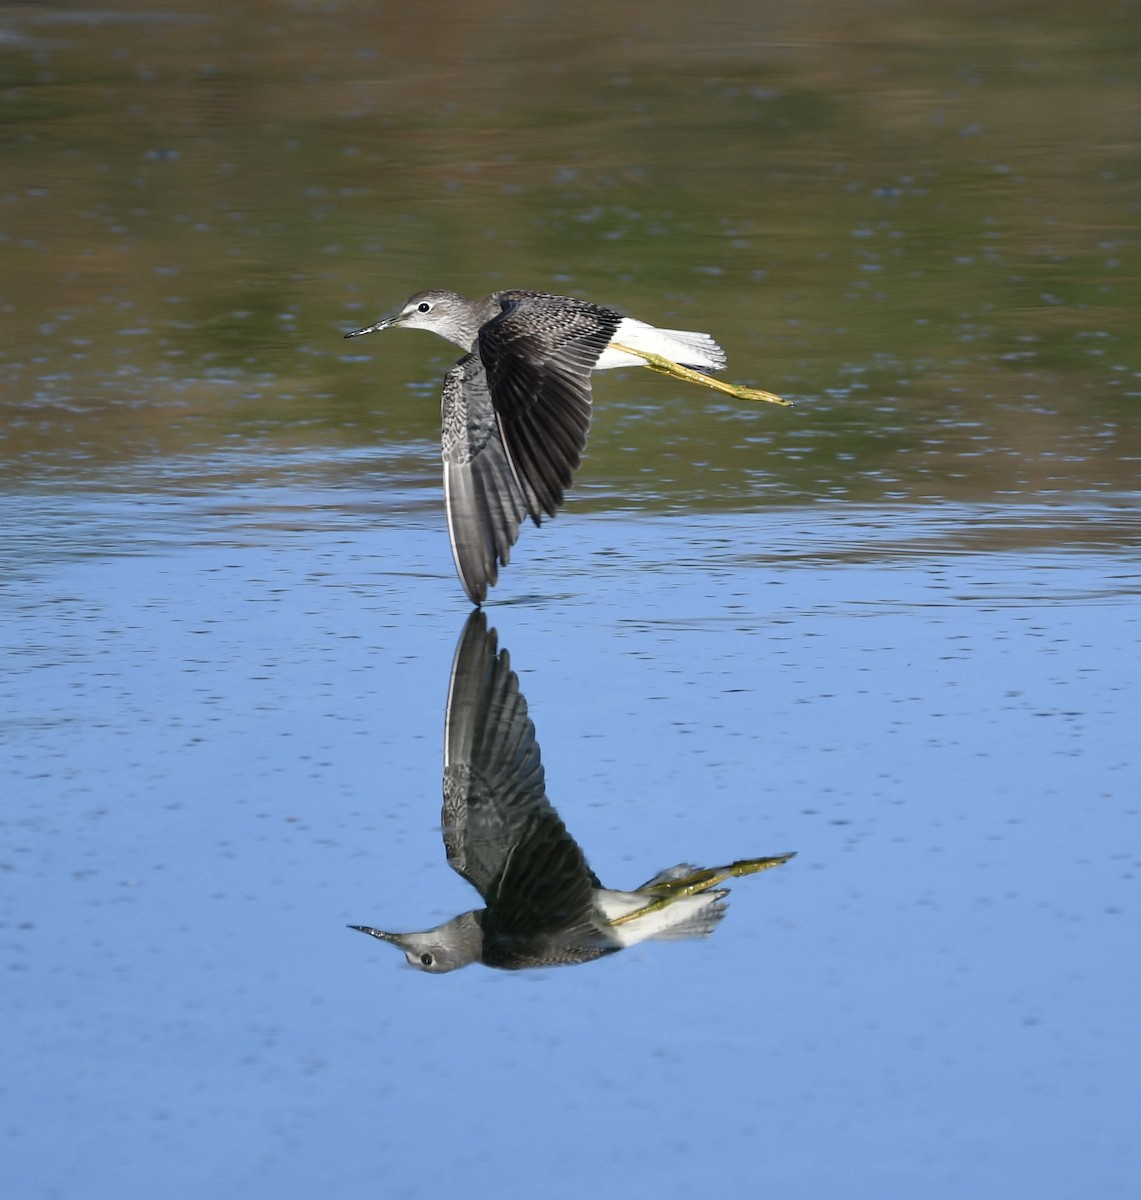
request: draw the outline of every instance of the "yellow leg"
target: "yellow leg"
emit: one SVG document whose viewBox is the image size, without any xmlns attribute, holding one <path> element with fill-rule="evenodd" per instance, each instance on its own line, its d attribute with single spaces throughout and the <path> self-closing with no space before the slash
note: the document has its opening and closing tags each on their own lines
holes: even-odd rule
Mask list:
<svg viewBox="0 0 1141 1200">
<path fill-rule="evenodd" d="M 782 855 L 755 859 L 739 860 L 725 867 L 699 869 L 680 879 L 655 885 L 652 894 L 657 893 L 652 901 L 644 907 L 611 920 L 611 925 L 620 925 L 661 910 L 683 897 L 694 895 L 706 891 L 731 877 L 739 877 L 763 871 L 784 864 L 795 856 L 795 852 Z"/>
<path fill-rule="evenodd" d="M 740 860 L 723 869 L 722 879 L 731 876 L 739 877 L 767 870 L 785 863 L 795 856 L 795 852 L 782 855 L 746 860 Z"/>
<path fill-rule="evenodd" d="M 677 363 L 660 355 L 612 342 L 609 348 L 639 357 L 652 369 L 669 376 L 725 393 L 739 399 L 761 401 L 791 408 L 792 402 L 766 391 L 728 383 Z"/>
</svg>

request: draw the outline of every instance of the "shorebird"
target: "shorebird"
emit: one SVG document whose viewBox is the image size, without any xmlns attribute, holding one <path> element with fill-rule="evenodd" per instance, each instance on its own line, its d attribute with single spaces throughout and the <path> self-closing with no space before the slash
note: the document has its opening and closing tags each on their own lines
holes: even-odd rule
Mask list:
<svg viewBox="0 0 1141 1200">
<path fill-rule="evenodd" d="M 533 723 L 506 650 L 498 650 L 496 634 L 480 610 L 468 617 L 453 663 L 445 724 L 442 829 L 448 864 L 479 891 L 485 905 L 423 932 L 394 933 L 367 926 L 349 926 L 402 949 L 410 965 L 438 975 L 477 962 L 503 970 L 585 963 L 648 939 L 696 938 L 709 935 L 724 915 L 727 890 L 717 886 L 729 878 L 760 872 L 787 862 L 793 854 L 742 860 L 711 869 L 682 864 L 662 871 L 631 892 L 604 888 L 546 796 L 545 777 Z"/>
<path fill-rule="evenodd" d="M 508 560 L 526 516 L 536 524 L 557 514 L 581 460 L 591 419 L 591 372 L 639 365 L 742 398 L 789 405 L 773 393 L 731 385 L 704 373 L 725 367 L 725 353 L 708 333 L 661 329 L 584 300 L 528 290 L 501 290 L 475 301 L 446 290 L 427 290 L 411 296 L 398 311 L 370 325 L 343 335 L 349 338 L 397 327 L 429 330 L 466 351 L 445 376 L 442 398 L 442 450 L 447 518 L 454 561 L 462 585 L 473 603 L 481 605 Z"/>
</svg>

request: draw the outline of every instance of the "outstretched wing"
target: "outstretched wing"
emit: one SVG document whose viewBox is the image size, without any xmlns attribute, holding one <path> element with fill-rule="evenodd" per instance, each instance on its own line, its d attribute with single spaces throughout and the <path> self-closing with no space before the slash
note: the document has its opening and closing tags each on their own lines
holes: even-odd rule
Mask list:
<svg viewBox="0 0 1141 1200">
<path fill-rule="evenodd" d="M 544 774 L 534 728 L 506 650 L 498 653 L 496 633 L 488 629 L 485 615 L 479 610 L 468 618 L 454 660 L 446 717 L 443 822 L 444 840 L 450 865 L 479 891 L 489 908 L 485 919 L 499 937 L 535 938 L 551 930 L 591 925 L 593 890 L 601 885 L 545 795 Z"/>
<path fill-rule="evenodd" d="M 576 299 L 522 291 L 508 291 L 497 294 L 503 311 L 480 328 L 478 345 L 502 439 L 532 519 L 538 524 L 544 514 L 553 517 L 562 503 L 584 450 L 591 417 L 590 374 L 623 319 L 617 312 Z"/>
<path fill-rule="evenodd" d="M 506 452 L 499 429 L 483 364 L 477 356 L 470 354 L 459 360 L 445 375 L 442 400 L 442 449 L 446 510 L 453 556 L 459 578 L 472 601 L 478 605 L 486 598 L 488 587 L 496 583 L 499 565 L 506 565 L 528 508 Z"/>
</svg>

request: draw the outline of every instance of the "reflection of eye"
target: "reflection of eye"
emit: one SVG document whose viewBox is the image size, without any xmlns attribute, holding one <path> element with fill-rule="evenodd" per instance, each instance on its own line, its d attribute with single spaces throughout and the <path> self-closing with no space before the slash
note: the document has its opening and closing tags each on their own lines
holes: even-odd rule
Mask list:
<svg viewBox="0 0 1141 1200">
<path fill-rule="evenodd" d="M 418 306 L 418 311 L 422 313 L 426 313 L 431 310 L 431 305 L 427 302 L 421 302 Z"/>
<path fill-rule="evenodd" d="M 429 953 L 426 952 L 420 955 L 420 960 L 423 966 L 431 966 L 433 963 L 433 956 Z M 424 309 L 428 306 L 422 305 L 420 309 Z"/>
</svg>

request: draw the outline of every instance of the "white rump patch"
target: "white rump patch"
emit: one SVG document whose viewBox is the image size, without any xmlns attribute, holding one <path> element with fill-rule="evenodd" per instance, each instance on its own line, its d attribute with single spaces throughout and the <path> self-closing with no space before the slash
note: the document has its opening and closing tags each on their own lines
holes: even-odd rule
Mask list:
<svg viewBox="0 0 1141 1200">
<path fill-rule="evenodd" d="M 623 318 L 611 341 L 664 357 L 682 365 L 702 370 L 719 370 L 726 366 L 726 354 L 710 335 L 699 332 L 659 329 L 631 318 Z M 634 355 L 607 348 L 596 363 L 594 370 L 646 365 L 644 360 Z"/>
</svg>

